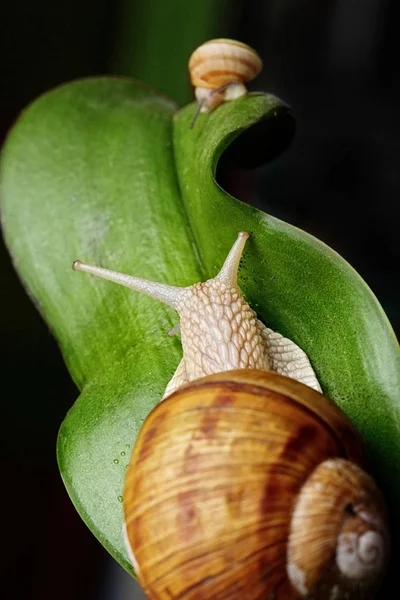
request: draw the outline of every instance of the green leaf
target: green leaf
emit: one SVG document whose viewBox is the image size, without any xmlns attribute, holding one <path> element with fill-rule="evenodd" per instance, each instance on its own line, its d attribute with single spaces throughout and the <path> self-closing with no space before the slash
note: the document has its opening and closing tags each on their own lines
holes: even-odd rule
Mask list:
<svg viewBox="0 0 400 600">
<path fill-rule="evenodd" d="M 65 85 L 40 98 L 24 112 L 7 140 L 2 161 L 3 225 L 13 261 L 30 294 L 58 340 L 70 372 L 82 392 L 63 423 L 58 439 L 58 459 L 63 479 L 76 508 L 97 537 L 123 566 L 130 569 L 122 538 L 122 494 L 124 474 L 136 435 L 146 415 L 159 400 L 182 355 L 179 340 L 166 334 L 179 320 L 173 310 L 145 296 L 70 269 L 75 259 L 175 285 L 186 285 L 216 275 L 239 230 L 250 231 L 238 281 L 246 297 L 263 321 L 300 345 L 308 353 L 325 392 L 343 408 L 361 431 L 376 475 L 393 507 L 400 501 L 400 408 L 399 353 L 397 343 L 383 311 L 368 287 L 346 262 L 326 246 L 305 233 L 232 198 L 213 179 L 219 158 L 230 143 L 231 160 L 244 154 L 251 163 L 267 156 L 282 143 L 279 133 L 287 137 L 287 110 L 277 98 L 262 94 L 251 94 L 200 117 L 193 130 L 188 130 L 194 109 L 192 105 L 178 112 L 172 102 L 133 81 L 101 77 Z"/>
</svg>

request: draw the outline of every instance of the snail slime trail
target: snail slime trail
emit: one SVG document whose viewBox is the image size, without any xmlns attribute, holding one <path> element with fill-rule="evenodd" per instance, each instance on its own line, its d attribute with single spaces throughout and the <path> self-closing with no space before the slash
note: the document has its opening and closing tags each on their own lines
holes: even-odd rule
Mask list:
<svg viewBox="0 0 400 600">
<path fill-rule="evenodd" d="M 384 502 L 373 480 L 362 469 L 362 445 L 359 435 L 342 411 L 320 392 L 320 387 L 308 358 L 296 344 L 265 326 L 242 296 L 237 283 L 237 270 L 249 234 L 240 232 L 216 278 L 184 287 L 156 283 L 75 261 L 73 268 L 99 276 L 150 296 L 173 307 L 179 313 L 183 355 L 163 397 L 144 422 L 134 447 L 125 480 L 123 499 L 125 539 L 132 565 L 149 600 L 199 600 L 203 598 L 225 600 L 293 600 L 304 598 L 311 600 L 372 598 L 384 574 L 389 554 L 388 524 Z"/>
</svg>

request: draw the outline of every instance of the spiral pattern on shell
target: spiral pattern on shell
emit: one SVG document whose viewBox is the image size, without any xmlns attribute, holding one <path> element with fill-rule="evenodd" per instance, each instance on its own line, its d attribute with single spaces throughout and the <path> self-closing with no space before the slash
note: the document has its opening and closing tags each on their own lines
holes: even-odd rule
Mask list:
<svg viewBox="0 0 400 600">
<path fill-rule="evenodd" d="M 355 597 L 360 598 L 371 593 L 381 578 L 388 558 L 389 536 L 386 523 L 385 509 L 381 495 L 372 479 L 356 464 L 341 458 L 325 460 L 317 467 L 303 485 L 296 501 L 291 524 L 288 547 L 288 574 L 293 584 L 303 596 L 317 600 L 328 598 L 338 600 Z M 311 556 L 315 556 L 319 560 L 309 561 Z"/>
<path fill-rule="evenodd" d="M 368 578 L 368 576 L 374 577 L 376 573 L 381 571 L 385 559 L 386 549 L 386 541 L 380 532 L 373 530 L 368 530 L 359 536 L 355 533 L 343 534 L 339 535 L 336 561 L 341 572 L 349 578 L 358 579 Z"/>
<path fill-rule="evenodd" d="M 125 483 L 124 510 L 128 541 L 138 568 L 139 580 L 148 597 L 160 600 L 199 600 L 204 597 L 225 600 L 293 600 L 303 597 L 316 598 L 342 598 L 342 582 L 349 579 L 336 562 L 338 537 L 343 559 L 349 549 L 349 534 L 362 531 L 360 549 L 362 557 L 370 555 L 372 538 L 360 524 L 362 520 L 374 532 L 386 531 L 385 514 L 378 491 L 370 478 L 348 460 L 360 462 L 361 452 L 358 435 L 342 412 L 321 394 L 294 380 L 270 372 L 251 370 L 237 370 L 212 375 L 180 388 L 154 409 L 142 427 L 133 452 Z M 366 591 L 379 576 L 386 561 L 386 549 L 373 577 L 363 575 L 357 579 L 357 587 Z M 315 502 L 309 502 L 312 489 L 321 495 Z M 351 503 L 352 511 L 359 511 L 356 518 L 347 506 Z M 341 476 L 340 481 L 333 477 L 337 470 Z"/>
</svg>

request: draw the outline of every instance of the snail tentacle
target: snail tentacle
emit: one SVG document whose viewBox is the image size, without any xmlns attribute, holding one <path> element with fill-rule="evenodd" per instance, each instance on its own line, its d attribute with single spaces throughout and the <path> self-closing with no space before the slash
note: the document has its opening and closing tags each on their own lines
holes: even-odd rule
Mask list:
<svg viewBox="0 0 400 600">
<path fill-rule="evenodd" d="M 194 126 L 197 120 L 200 113 L 209 111 L 207 104 L 208 93 L 199 98 L 195 112 L 189 126 L 190 131 Z"/>
<path fill-rule="evenodd" d="M 174 308 L 186 289 L 185 288 L 172 286 L 135 277 L 92 265 L 86 264 L 77 259 L 72 266 L 73 270 L 80 270 L 113 282 L 121 285 L 130 289 L 138 291 L 162 302 Z"/>
<path fill-rule="evenodd" d="M 215 278 L 223 282 L 228 286 L 237 287 L 237 279 L 239 263 L 242 256 L 245 244 L 250 235 L 246 232 L 239 232 L 238 237 L 231 249 L 221 269 Z"/>
<path fill-rule="evenodd" d="M 168 337 L 173 337 L 177 335 L 180 335 L 180 323 L 178 322 L 177 324 L 168 331 Z"/>
</svg>

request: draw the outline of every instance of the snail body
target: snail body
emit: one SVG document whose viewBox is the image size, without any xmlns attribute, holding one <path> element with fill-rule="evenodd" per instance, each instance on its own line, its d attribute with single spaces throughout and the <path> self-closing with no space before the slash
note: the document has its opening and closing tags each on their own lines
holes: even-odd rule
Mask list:
<svg viewBox="0 0 400 600">
<path fill-rule="evenodd" d="M 237 283 L 237 271 L 244 247 L 249 235 L 245 232 L 240 232 L 220 271 L 216 277 L 187 287 L 179 287 L 153 282 L 75 261 L 72 269 L 85 271 L 141 292 L 167 304 L 177 310 L 180 317 L 180 328 L 183 352 L 183 357 L 165 391 L 164 398 L 184 384 L 207 375 L 228 370 L 248 368 L 252 369 L 271 370 L 296 379 L 320 391 L 320 386 L 307 356 L 295 343 L 265 326 L 259 319 L 243 297 Z"/>
<path fill-rule="evenodd" d="M 147 596 L 159 600 L 271 600 L 368 598 L 382 577 L 388 557 L 389 536 L 384 503 L 372 479 L 361 469 L 361 443 L 357 433 L 341 410 L 324 396 L 308 358 L 295 343 L 264 326 L 242 296 L 237 283 L 237 269 L 248 235 L 241 231 L 216 278 L 184 288 L 151 282 L 75 261 L 73 268 L 100 276 L 156 298 L 175 308 L 179 312 L 183 357 L 160 402 L 143 424 L 134 448 L 126 476 L 124 494 L 125 536 L 132 563 Z"/>
<path fill-rule="evenodd" d="M 192 53 L 188 65 L 191 82 L 194 87 L 195 95 L 199 103 L 195 118 L 199 112 L 210 112 L 225 101 L 237 99 L 247 93 L 246 83 L 256 77 L 262 69 L 262 62 L 259 56 L 251 47 L 238 41 L 227 39 L 215 39 L 204 43 Z"/>
</svg>

